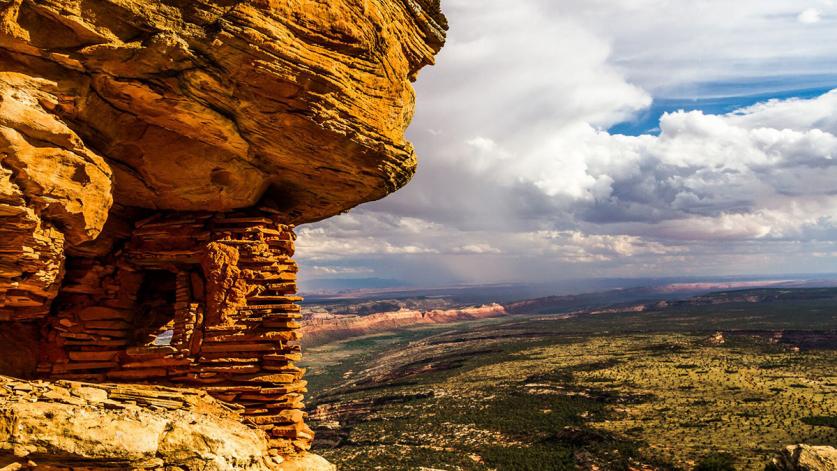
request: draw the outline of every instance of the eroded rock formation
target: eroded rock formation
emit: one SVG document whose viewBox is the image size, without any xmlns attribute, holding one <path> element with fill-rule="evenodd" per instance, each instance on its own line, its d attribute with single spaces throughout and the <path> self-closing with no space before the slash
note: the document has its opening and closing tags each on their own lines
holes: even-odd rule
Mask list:
<svg viewBox="0 0 837 471">
<path fill-rule="evenodd" d="M 218 399 L 240 406 L 239 419 L 265 436 L 271 453 L 288 456 L 305 452 L 312 438 L 302 415 L 303 372 L 293 364 L 299 357 L 293 225 L 322 219 L 394 191 L 407 182 L 417 165 L 412 147 L 403 137 L 415 104 L 411 82 L 442 46 L 446 26 L 437 1 L 427 0 L 0 0 L 0 341 L 0 374 L 93 382 L 145 382 L 200 387 Z"/>
<path fill-rule="evenodd" d="M 352 337 L 367 335 L 377 332 L 399 329 L 413 326 L 433 324 L 442 324 L 505 316 L 507 313 L 504 307 L 498 304 L 467 307 L 453 309 L 437 309 L 426 311 L 403 309 L 398 311 L 377 313 L 363 316 L 349 315 L 316 314 L 311 316 L 303 321 L 300 333 L 304 338 L 305 346 L 314 346 Z"/>
<path fill-rule="evenodd" d="M 306 384 L 302 379 L 303 371 L 293 363 L 300 359 L 296 319 L 300 317 L 295 290 L 296 264 L 292 261 L 294 232 L 276 221 L 277 217 L 251 211 L 222 215 L 181 213 L 154 217 L 136 223 L 132 235 L 120 253 L 97 259 L 74 259 L 69 266 L 61 293 L 54 304 L 54 314 L 45 321 L 48 334 L 43 338 L 38 371 L 48 377 L 88 381 L 150 381 L 203 386 L 213 397 L 243 406 L 242 417 L 271 436 L 271 447 L 287 455 L 308 450 L 313 435 L 303 422 L 302 397 Z"/>
</svg>

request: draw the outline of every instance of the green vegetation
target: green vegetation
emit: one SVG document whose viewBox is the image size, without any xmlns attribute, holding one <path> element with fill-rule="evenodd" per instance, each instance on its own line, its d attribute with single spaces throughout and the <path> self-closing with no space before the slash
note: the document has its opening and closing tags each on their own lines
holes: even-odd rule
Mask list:
<svg viewBox="0 0 837 471">
<path fill-rule="evenodd" d="M 311 416 L 324 418 L 318 429 L 322 454 L 345 470 L 412 470 L 424 468 L 451 470 L 556 470 L 585 468 L 626 469 L 648 465 L 663 469 L 730 470 L 762 470 L 776 452 L 790 443 L 837 444 L 837 349 L 800 350 L 773 341 L 773 328 L 801 328 L 798 319 L 806 319 L 822 329 L 835 329 L 837 322 L 819 299 L 794 298 L 782 301 L 713 306 L 687 306 L 651 313 L 608 314 L 567 319 L 517 317 L 387 334 L 325 346 L 306 353 L 315 366 L 313 380 L 317 384 L 331 383 L 331 389 L 313 388 L 312 404 L 322 406 Z M 712 335 L 717 326 L 772 329 L 724 336 L 721 342 Z"/>
<path fill-rule="evenodd" d="M 712 453 L 701 459 L 695 468 L 695 471 L 736 471 L 735 462 L 735 457 L 728 453 Z"/>
<path fill-rule="evenodd" d="M 812 416 L 810 417 L 804 417 L 800 420 L 804 423 L 811 426 L 819 426 L 826 427 L 837 428 L 837 416 Z"/>
<path fill-rule="evenodd" d="M 831 429 L 809 425 L 804 419 L 809 414 L 832 415 L 837 408 L 837 402 L 833 399 L 835 391 L 822 374 L 833 370 L 837 361 L 834 352 L 809 352 L 802 354 L 780 350 L 766 351 L 764 345 L 756 341 L 749 347 L 704 346 L 699 338 L 669 334 L 668 341 L 692 345 L 681 353 L 652 357 L 630 353 L 629 361 L 601 373 L 611 379 L 616 390 L 624 394 L 646 391 L 655 395 L 654 400 L 624 408 L 616 415 L 599 424 L 601 428 L 615 432 L 631 431 L 631 435 L 648 442 L 655 455 L 683 465 L 697 458 L 705 450 L 726 451 L 739 458 L 737 465 L 742 468 L 760 469 L 768 456 L 784 444 L 800 442 L 814 444 L 833 443 L 837 436 Z M 633 346 L 652 339 L 656 342 L 660 336 L 650 337 L 637 336 L 593 339 L 590 345 L 602 354 L 637 351 Z M 779 370 L 773 369 L 767 373 L 758 367 L 765 356 L 780 362 L 793 355 L 793 367 Z M 696 368 L 682 370 L 679 363 L 687 358 Z M 577 377 L 577 381 L 584 383 L 586 378 Z"/>
</svg>

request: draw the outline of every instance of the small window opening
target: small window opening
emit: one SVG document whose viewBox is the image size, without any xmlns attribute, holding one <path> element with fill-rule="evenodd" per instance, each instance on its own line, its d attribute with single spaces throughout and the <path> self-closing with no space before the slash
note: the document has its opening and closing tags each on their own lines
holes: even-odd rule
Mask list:
<svg viewBox="0 0 837 471">
<path fill-rule="evenodd" d="M 172 344 L 172 340 L 174 335 L 174 329 L 168 329 L 163 332 L 157 335 L 152 335 L 153 339 L 151 343 L 152 346 L 169 346 Z"/>
</svg>

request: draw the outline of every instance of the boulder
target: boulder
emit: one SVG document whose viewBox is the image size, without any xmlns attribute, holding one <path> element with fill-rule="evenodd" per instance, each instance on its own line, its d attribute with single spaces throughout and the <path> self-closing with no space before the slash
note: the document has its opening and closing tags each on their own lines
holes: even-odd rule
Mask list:
<svg viewBox="0 0 837 471">
<path fill-rule="evenodd" d="M 831 446 L 814 446 L 800 444 L 787 446 L 777 457 L 773 459 L 773 469 L 784 471 L 830 471 L 837 470 L 837 449 Z"/>
<path fill-rule="evenodd" d="M 179 466 L 191 469 L 218 470 L 275 470 L 282 459 L 269 457 L 267 437 L 264 432 L 244 425 L 238 413 L 229 409 L 202 391 L 138 385 L 95 384 L 63 381 L 54 383 L 38 381 L 28 382 L 0 376 L 0 456 L 7 460 L 63 468 L 161 469 L 167 466 Z"/>
</svg>

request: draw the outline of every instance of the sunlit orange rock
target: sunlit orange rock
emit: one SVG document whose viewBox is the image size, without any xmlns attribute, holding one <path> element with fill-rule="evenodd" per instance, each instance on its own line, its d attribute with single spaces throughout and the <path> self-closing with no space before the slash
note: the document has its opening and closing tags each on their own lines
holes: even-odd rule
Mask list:
<svg viewBox="0 0 837 471">
<path fill-rule="evenodd" d="M 0 318 L 41 315 L 59 286 L 64 251 L 96 238 L 107 220 L 111 206 L 160 210 L 230 210 L 264 203 L 284 213 L 287 224 L 314 221 L 382 197 L 408 182 L 417 165 L 412 146 L 403 137 L 415 106 L 411 82 L 443 44 L 445 21 L 433 1 L 204 0 L 184 2 L 48 0 L 38 1 L 9 0 L 0 4 L 0 215 Z"/>
<path fill-rule="evenodd" d="M 416 156 L 403 135 L 415 108 L 412 82 L 443 45 L 446 25 L 436 0 L 0 0 L 0 341 L 0 374 L 99 381 L 146 382 L 202 387 L 217 398 L 241 407 L 245 423 L 266 433 L 271 455 L 296 455 L 303 468 L 318 460 L 305 455 L 312 437 L 302 414 L 303 370 L 292 365 L 299 357 L 293 224 L 319 220 L 389 194 L 404 185 L 415 171 Z"/>
</svg>

